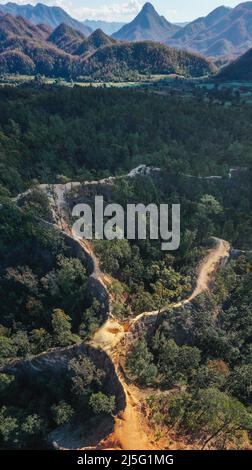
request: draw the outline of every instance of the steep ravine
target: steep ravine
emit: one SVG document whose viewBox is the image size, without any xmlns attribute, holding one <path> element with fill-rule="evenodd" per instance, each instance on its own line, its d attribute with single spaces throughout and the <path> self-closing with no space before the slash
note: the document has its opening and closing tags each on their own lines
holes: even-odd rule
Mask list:
<svg viewBox="0 0 252 470">
<path fill-rule="evenodd" d="M 139 315 L 132 320 L 126 331 L 123 325 L 111 315 L 108 300 L 106 315 L 106 321 L 96 333 L 88 345 L 81 346 L 95 357 L 100 354 L 103 358 L 107 357 L 107 363 L 112 373 L 111 380 L 111 385 L 117 398 L 117 414 L 115 418 L 114 430 L 94 448 L 103 448 L 131 450 L 144 450 L 159 449 L 159 445 L 155 441 L 153 433 L 141 412 L 141 407 L 139 401 L 141 397 L 141 391 L 135 386 L 128 384 L 119 363 L 120 344 L 127 336 L 133 327 L 144 318 L 151 317 L 155 320 L 158 311 L 146 312 Z M 66 185 L 57 185 L 53 186 L 56 195 L 53 199 L 48 193 L 49 186 L 44 185 L 40 187 L 48 194 L 58 227 L 68 239 L 71 239 L 76 249 L 77 256 L 81 258 L 81 251 L 89 260 L 89 264 L 94 268 L 90 277 L 91 281 L 96 287 L 96 291 L 102 295 L 104 302 L 104 296 L 109 299 L 108 289 L 109 277 L 100 270 L 99 261 L 93 253 L 91 244 L 79 239 L 77 235 L 73 233 L 67 225 L 65 216 L 67 212 L 65 197 L 68 191 L 80 183 L 70 183 Z M 178 308 L 189 303 L 199 295 L 209 289 L 210 278 L 219 263 L 229 256 L 230 246 L 228 242 L 215 238 L 215 246 L 209 253 L 199 266 L 196 286 L 190 297 L 182 302 L 173 305 L 173 308 Z M 53 355 L 63 356 L 73 348 L 65 348 L 40 355 L 40 362 L 43 357 L 46 364 L 49 356 L 53 361 Z M 17 370 L 24 367 L 27 361 L 19 361 L 12 365 Z M 31 367 L 37 368 L 37 357 L 30 361 Z M 133 177 L 140 171 L 138 169 L 132 171 L 128 176 Z M 72 448 L 66 445 L 66 439 L 64 439 L 64 448 Z M 112 177 L 103 182 L 111 182 Z M 21 194 L 17 199 L 18 203 L 21 198 Z M 80 253 L 76 246 L 81 248 Z M 97 181 L 90 184 L 97 184 Z"/>
</svg>

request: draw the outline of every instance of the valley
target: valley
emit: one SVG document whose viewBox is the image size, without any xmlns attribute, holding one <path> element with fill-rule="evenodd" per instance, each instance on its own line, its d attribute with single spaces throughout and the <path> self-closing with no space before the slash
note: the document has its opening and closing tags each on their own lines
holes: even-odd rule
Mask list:
<svg viewBox="0 0 252 470">
<path fill-rule="evenodd" d="M 152 74 L 142 81 L 96 81 L 80 87 L 78 81 L 57 80 L 53 77 L 21 76 L 3 76 L 0 92 L 0 295 L 2 300 L 0 322 L 0 448 L 4 450 L 56 449 L 101 450 L 251 450 L 251 402 L 252 200 L 251 168 L 252 162 L 252 129 L 251 90 L 249 81 L 217 81 L 211 78 L 184 79 Z M 153 240 L 148 231 L 145 239 L 81 240 L 72 229 L 74 221 L 73 208 L 83 202 L 93 209 L 96 195 L 103 196 L 105 207 L 113 202 L 126 210 L 128 204 L 181 204 L 181 240 L 179 250 L 163 253 L 160 240 Z"/>
</svg>

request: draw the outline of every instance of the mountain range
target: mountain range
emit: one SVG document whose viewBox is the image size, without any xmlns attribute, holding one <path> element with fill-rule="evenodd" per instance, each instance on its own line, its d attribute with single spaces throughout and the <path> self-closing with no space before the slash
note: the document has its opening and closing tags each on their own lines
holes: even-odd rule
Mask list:
<svg viewBox="0 0 252 470">
<path fill-rule="evenodd" d="M 81 22 L 74 19 L 59 7 L 49 7 L 40 3 L 35 6 L 10 3 L 0 6 L 0 73 L 40 73 L 50 76 L 74 77 L 83 76 L 98 78 L 116 78 L 132 74 L 161 73 L 172 73 L 190 76 L 197 76 L 212 73 L 214 69 L 211 63 L 198 54 L 214 59 L 229 61 L 236 59 L 221 71 L 220 77 L 234 79 L 251 79 L 252 53 L 252 1 L 239 4 L 235 9 L 222 6 L 217 8 L 208 15 L 183 26 L 174 25 L 158 14 L 154 7 L 149 3 L 145 4 L 140 12 L 132 22 L 124 25 L 115 33 L 108 35 L 99 27 L 92 32 L 90 27 L 98 24 L 110 27 L 110 23 L 102 22 Z"/>
<path fill-rule="evenodd" d="M 243 3 L 232 9 L 228 7 L 222 6 L 218 7 L 205 17 L 201 17 L 188 24 L 183 27 L 169 23 L 165 18 L 159 15 L 150 3 L 146 3 L 140 12 L 132 22 L 123 26 L 120 30 L 112 35 L 116 40 L 136 41 L 149 39 L 164 43 L 170 46 L 191 51 L 196 51 L 208 57 L 215 58 L 219 57 L 233 59 L 247 51 L 252 45 L 252 1 Z"/>
<path fill-rule="evenodd" d="M 220 6 L 205 17 L 201 17 L 187 24 L 173 24 L 166 20 L 164 16 L 160 16 L 151 3 L 146 3 L 134 20 L 127 24 L 112 22 L 88 20 L 81 22 L 74 19 L 60 7 L 52 7 L 39 3 L 35 6 L 10 3 L 0 6 L 0 11 L 15 16 L 21 16 L 35 24 L 43 24 L 55 28 L 63 23 L 88 37 L 93 30 L 102 29 L 105 34 L 112 35 L 115 40 L 133 42 L 149 40 L 159 42 L 175 48 L 198 52 L 208 57 L 228 60 L 235 59 L 247 51 L 252 45 L 252 1 L 239 4 L 236 8 Z"/>
<path fill-rule="evenodd" d="M 48 76 L 57 76 L 69 78 L 85 77 L 100 78 L 125 78 L 133 74 L 175 74 L 193 77 L 205 75 L 214 72 L 214 66 L 206 59 L 195 54 L 170 48 L 164 45 L 152 42 L 122 43 L 108 36 L 101 30 L 97 30 L 86 37 L 79 31 L 67 25 L 61 24 L 53 31 L 43 25 L 35 25 L 21 17 L 15 17 L 8 14 L 0 17 L 0 73 L 41 74 Z"/>
<path fill-rule="evenodd" d="M 35 24 L 45 24 L 51 26 L 53 29 L 62 23 L 63 23 L 82 32 L 83 34 L 87 35 L 91 33 L 93 30 L 86 25 L 72 18 L 66 11 L 59 7 L 55 6 L 49 6 L 39 3 L 34 6 L 29 4 L 25 5 L 10 2 L 4 5 L 0 4 L 0 9 L 2 13 L 9 14 L 13 16 L 21 16 L 26 19 Z"/>
<path fill-rule="evenodd" d="M 188 25 L 180 31 L 175 34 L 172 39 L 167 39 L 166 43 L 171 46 L 197 51 L 207 56 L 214 57 L 225 57 L 234 58 L 246 52 L 252 45 L 252 2 L 245 2 L 232 9 L 225 7 L 220 7 L 210 13 L 207 17 L 198 19 Z"/>
</svg>

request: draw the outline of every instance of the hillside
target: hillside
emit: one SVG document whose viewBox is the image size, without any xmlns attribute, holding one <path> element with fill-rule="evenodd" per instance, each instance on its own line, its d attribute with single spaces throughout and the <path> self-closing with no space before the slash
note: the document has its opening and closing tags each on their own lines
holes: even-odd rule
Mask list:
<svg viewBox="0 0 252 470">
<path fill-rule="evenodd" d="M 101 48 L 86 60 L 85 67 L 87 74 L 100 77 L 112 75 L 119 77 L 131 71 L 142 74 L 176 74 L 194 77 L 206 75 L 214 72 L 214 66 L 204 58 L 196 55 L 170 48 L 164 45 L 146 41 L 142 42 L 117 44 Z"/>
<path fill-rule="evenodd" d="M 36 26 L 21 17 L 14 17 L 10 15 L 6 15 L 0 18 L 0 73 L 41 74 L 48 76 L 71 78 L 82 76 L 96 78 L 103 77 L 103 79 L 129 77 L 132 73 L 136 75 L 140 74 L 173 73 L 195 77 L 211 73 L 215 68 L 205 59 L 197 55 L 178 51 L 157 43 L 150 42 L 128 43 L 118 43 L 100 30 L 94 31 L 87 40 L 80 32 L 61 24 L 45 41 L 45 30 L 40 26 Z"/>
<path fill-rule="evenodd" d="M 62 23 L 63 23 L 82 32 L 82 33 L 86 35 L 90 34 L 92 30 L 87 26 L 81 22 L 74 19 L 65 11 L 62 8 L 54 6 L 49 6 L 39 3 L 34 6 L 29 4 L 25 5 L 16 4 L 16 3 L 9 2 L 9 3 L 0 6 L 0 10 L 4 13 L 8 13 L 14 16 L 21 16 L 26 19 L 35 24 L 45 24 L 50 26 L 54 29 Z"/>
<path fill-rule="evenodd" d="M 169 45 L 180 48 L 197 51 L 209 57 L 217 57 L 221 56 L 234 58 L 246 52 L 252 45 L 252 2 L 245 2 L 232 9 L 224 7 L 220 7 L 205 18 L 201 18 L 191 23 L 182 30 L 174 35 L 172 39 L 167 41 Z"/>
<path fill-rule="evenodd" d="M 44 24 L 37 24 L 37 28 L 41 31 L 43 36 L 45 40 L 46 39 L 47 39 L 52 32 L 53 32 L 53 28 L 51 26 Z"/>
<path fill-rule="evenodd" d="M 71 54 L 75 54 L 77 49 L 78 49 L 85 39 L 85 36 L 81 32 L 70 27 L 63 23 L 52 32 L 48 38 L 48 41 L 53 44 L 60 49 L 66 52 Z"/>
<path fill-rule="evenodd" d="M 89 53 L 89 54 L 94 52 L 99 49 L 99 48 L 116 44 L 117 41 L 111 37 L 108 36 L 100 29 L 95 30 L 90 36 L 83 41 L 82 42 L 76 52 L 77 55 L 83 55 Z"/>
<path fill-rule="evenodd" d="M 167 39 L 175 34 L 180 28 L 179 26 L 169 23 L 164 17 L 159 15 L 152 5 L 151 3 L 146 3 L 140 12 L 132 22 L 123 26 L 120 30 L 113 34 L 113 37 L 116 39 L 126 41 L 137 41 L 150 40 L 154 41 L 163 42 Z"/>
<path fill-rule="evenodd" d="M 43 40 L 44 33 L 42 32 L 41 28 L 34 25 L 29 22 L 25 21 L 22 17 L 17 17 L 15 18 L 11 15 L 8 14 L 1 17 L 0 24 L 0 48 L 2 49 L 8 45 L 8 41 L 15 39 L 17 37 L 21 37 L 28 40 Z"/>
<path fill-rule="evenodd" d="M 206 17 L 202 17 L 198 18 L 187 25 L 182 29 L 177 32 L 172 38 L 170 42 L 175 41 L 181 42 L 181 44 L 186 43 L 199 34 L 199 33 L 204 34 L 203 32 L 212 26 L 230 12 L 231 10 L 230 8 L 223 6 L 217 8 L 213 11 L 209 13 Z"/>
<path fill-rule="evenodd" d="M 217 77 L 224 80 L 241 80 L 252 81 L 252 47 L 243 55 L 236 60 L 232 62 L 224 68 L 220 72 Z"/>
<path fill-rule="evenodd" d="M 20 17 L 15 18 L 10 15 L 6 15 L 0 18 L 0 73 L 11 73 L 30 74 L 39 73 L 48 76 L 62 76 L 67 77 L 77 73 L 76 69 L 77 65 L 77 59 L 73 56 L 67 54 L 46 41 L 44 37 L 44 32 L 41 28 L 34 25 Z"/>
</svg>

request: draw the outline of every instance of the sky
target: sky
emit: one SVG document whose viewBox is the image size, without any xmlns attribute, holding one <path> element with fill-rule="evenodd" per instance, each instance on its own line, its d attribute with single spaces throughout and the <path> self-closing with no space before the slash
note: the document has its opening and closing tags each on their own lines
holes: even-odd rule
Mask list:
<svg viewBox="0 0 252 470">
<path fill-rule="evenodd" d="M 35 4 L 39 1 L 48 5 L 55 5 L 60 6 L 77 19 L 95 19 L 111 21 L 118 21 L 127 22 L 132 20 L 140 10 L 145 2 L 144 0 L 10 0 L 20 4 L 26 4 L 28 3 Z M 196 18 L 207 15 L 211 11 L 222 4 L 233 7 L 240 3 L 239 0 L 224 0 L 224 3 L 220 0 L 153 0 L 151 2 L 159 13 L 165 16 L 170 22 L 178 22 L 191 21 Z M 0 0 L 0 4 L 7 3 L 8 0 Z"/>
</svg>

